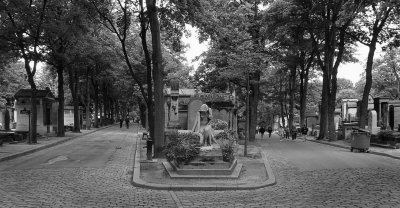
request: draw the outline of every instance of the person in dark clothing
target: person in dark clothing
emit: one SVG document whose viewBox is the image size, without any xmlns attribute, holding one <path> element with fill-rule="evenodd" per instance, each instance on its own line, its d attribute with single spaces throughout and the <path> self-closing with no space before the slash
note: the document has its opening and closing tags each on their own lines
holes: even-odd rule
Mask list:
<svg viewBox="0 0 400 208">
<path fill-rule="evenodd" d="M 301 127 L 301 132 L 304 137 L 304 142 L 306 142 L 307 135 L 308 131 L 308 127 L 307 129 L 306 125 L 303 125 L 302 129 Z"/>
<path fill-rule="evenodd" d="M 128 116 L 125 120 L 127 129 L 129 129 L 129 119 Z"/>
<path fill-rule="evenodd" d="M 272 129 L 272 127 L 270 126 L 268 127 L 269 139 L 271 137 Z"/>
<path fill-rule="evenodd" d="M 122 128 L 123 123 L 123 119 L 121 117 L 119 121 L 120 123 L 120 128 Z"/>
<path fill-rule="evenodd" d="M 265 128 L 263 127 L 262 126 L 259 130 L 261 134 L 261 137 L 262 139 L 265 131 Z"/>
<path fill-rule="evenodd" d="M 294 125 L 292 128 L 292 133 L 291 131 L 292 135 L 292 140 L 295 140 L 297 136 L 297 129 Z"/>
</svg>

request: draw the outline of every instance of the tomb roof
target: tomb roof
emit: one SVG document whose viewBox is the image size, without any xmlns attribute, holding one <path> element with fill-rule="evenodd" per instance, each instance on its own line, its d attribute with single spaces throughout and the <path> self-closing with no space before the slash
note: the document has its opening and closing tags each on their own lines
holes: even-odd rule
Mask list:
<svg viewBox="0 0 400 208">
<path fill-rule="evenodd" d="M 182 88 L 184 89 L 179 89 L 179 96 L 191 96 L 196 94 L 195 90 L 197 89 L 190 89 Z M 169 88 L 168 88 L 165 90 L 165 94 L 168 95 L 172 94 L 171 93 L 171 89 Z"/>
<path fill-rule="evenodd" d="M 54 98 L 54 96 L 50 90 L 46 89 L 47 90 L 37 90 L 36 93 L 37 98 Z M 21 89 L 15 93 L 14 97 L 17 98 L 31 97 L 31 89 Z"/>
</svg>

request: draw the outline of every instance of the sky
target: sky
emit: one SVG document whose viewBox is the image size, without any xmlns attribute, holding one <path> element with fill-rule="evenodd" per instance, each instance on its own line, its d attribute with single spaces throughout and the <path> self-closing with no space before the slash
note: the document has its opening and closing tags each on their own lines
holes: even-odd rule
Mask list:
<svg viewBox="0 0 400 208">
<path fill-rule="evenodd" d="M 186 64 L 190 65 L 188 66 L 193 66 L 196 71 L 197 67 L 201 64 L 201 60 L 196 61 L 192 60 L 194 59 L 202 53 L 208 49 L 208 42 L 199 43 L 198 37 L 197 36 L 198 34 L 197 29 L 189 25 L 186 25 L 186 29 L 191 32 L 190 33 L 190 37 L 183 36 L 182 40 L 186 46 L 187 45 L 188 45 L 188 49 L 187 47 L 184 57 L 185 56 L 187 60 Z"/>
<path fill-rule="evenodd" d="M 368 52 L 368 47 L 360 44 L 357 49 L 354 55 L 359 61 L 354 63 L 341 63 L 338 70 L 337 78 L 345 78 L 351 80 L 353 83 L 353 85 L 361 79 L 361 75 L 364 71 L 366 63 Z M 190 25 L 186 25 L 186 29 L 188 29 L 191 33 L 190 37 L 183 37 L 182 41 L 188 45 L 184 56 L 186 57 L 187 61 L 186 63 L 190 66 L 193 66 L 195 70 L 196 70 L 202 60 L 194 61 L 193 60 L 195 57 L 200 55 L 202 52 L 206 51 L 208 47 L 208 43 L 199 43 L 197 36 L 197 30 Z M 381 52 L 381 47 L 377 46 L 376 52 L 374 57 L 377 58 Z"/>
</svg>

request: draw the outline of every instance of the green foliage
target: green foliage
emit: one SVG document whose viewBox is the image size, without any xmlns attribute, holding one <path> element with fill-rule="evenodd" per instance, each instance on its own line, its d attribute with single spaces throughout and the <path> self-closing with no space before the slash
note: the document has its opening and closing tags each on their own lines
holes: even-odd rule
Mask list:
<svg viewBox="0 0 400 208">
<path fill-rule="evenodd" d="M 174 161 L 179 165 L 183 163 L 187 164 L 187 163 L 191 161 L 198 156 L 199 152 L 200 145 L 199 140 L 200 140 L 199 136 L 193 133 L 179 133 L 176 131 L 174 131 L 169 133 L 168 137 L 169 141 L 163 152 L 166 157 L 167 161 Z"/>
<path fill-rule="evenodd" d="M 218 119 L 212 119 L 211 121 L 210 119 L 209 125 L 211 125 L 211 127 L 215 130 L 223 130 L 228 129 L 228 123 L 225 121 Z"/>
<path fill-rule="evenodd" d="M 19 62 L 14 62 L 10 63 L 3 67 L 0 66 L 0 96 L 9 98 L 13 96 L 19 89 L 28 88 L 29 88 L 29 85 L 25 78 L 26 74 L 24 66 L 24 62 Z"/>
<path fill-rule="evenodd" d="M 222 132 L 216 135 L 215 138 L 219 144 L 222 152 L 223 160 L 226 161 L 232 161 L 234 158 L 235 145 L 237 138 L 236 134 L 234 131 L 230 130 L 224 130 L 224 132 Z"/>
<path fill-rule="evenodd" d="M 382 130 L 378 133 L 378 137 L 381 141 L 385 142 L 389 141 L 393 141 L 394 137 L 394 132 L 390 130 Z"/>
<path fill-rule="evenodd" d="M 344 89 L 340 90 L 337 94 L 336 99 L 336 103 L 339 104 L 341 103 L 341 99 L 350 98 L 360 99 L 361 96 L 353 89 Z"/>
</svg>

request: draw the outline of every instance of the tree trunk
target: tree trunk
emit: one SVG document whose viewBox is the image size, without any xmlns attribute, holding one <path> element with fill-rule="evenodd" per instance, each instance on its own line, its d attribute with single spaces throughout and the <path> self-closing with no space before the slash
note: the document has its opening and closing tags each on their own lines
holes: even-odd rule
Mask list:
<svg viewBox="0 0 400 208">
<path fill-rule="evenodd" d="M 94 116 L 94 126 L 95 128 L 99 128 L 99 103 L 98 86 L 97 84 L 93 82 L 93 79 L 92 82 L 94 90 L 94 99 L 95 103 Z"/>
<path fill-rule="evenodd" d="M 37 142 L 37 136 L 36 138 L 37 132 L 37 104 L 36 85 L 34 82 L 33 76 L 28 76 L 28 81 L 31 87 L 31 103 L 30 120 L 29 144 L 36 144 Z"/>
<path fill-rule="evenodd" d="M 80 132 L 80 123 L 81 125 L 80 119 L 79 102 L 79 81 L 78 72 L 79 71 L 75 70 L 74 77 L 75 80 L 74 85 L 75 85 L 74 89 L 74 93 L 72 93 L 76 96 L 73 96 L 74 112 L 74 127 L 73 132 Z"/>
<path fill-rule="evenodd" d="M 4 118 L 4 128 L 6 131 L 10 130 L 10 113 L 7 107 L 7 103 L 6 106 Z"/>
<path fill-rule="evenodd" d="M 289 117 L 288 119 L 289 129 L 292 129 L 293 127 L 294 117 L 295 93 L 296 74 L 296 70 L 297 66 L 295 65 L 290 67 L 289 86 L 289 114 L 288 112 Z"/>
<path fill-rule="evenodd" d="M 59 101 L 58 108 L 57 127 L 57 137 L 63 137 L 65 136 L 64 121 L 64 107 L 65 103 L 64 92 L 64 66 L 60 65 L 57 69 L 58 81 L 58 103 Z"/>
<path fill-rule="evenodd" d="M 320 130 L 318 139 L 320 140 L 326 138 L 328 135 L 328 104 L 329 82 L 328 84 L 329 80 L 328 75 L 325 73 L 323 73 L 323 79 L 322 97 L 320 107 Z"/>
<path fill-rule="evenodd" d="M 283 86 L 283 81 L 281 78 L 280 83 L 280 90 L 279 88 L 280 92 L 280 115 L 282 122 L 282 126 L 285 127 L 285 119 L 284 104 L 284 94 L 282 90 Z"/>
<path fill-rule="evenodd" d="M 100 126 L 104 126 L 104 116 L 103 105 L 100 101 L 99 103 L 99 108 L 100 122 Z"/>
<path fill-rule="evenodd" d="M 255 136 L 257 123 L 257 113 L 259 97 L 259 84 L 261 71 L 257 71 L 253 74 L 252 79 L 253 81 L 250 86 L 251 94 L 249 101 L 250 101 L 250 114 L 249 139 L 250 141 L 254 141 L 255 140 Z"/>
<path fill-rule="evenodd" d="M 309 73 L 310 67 L 313 59 L 313 55 L 312 53 L 310 57 L 308 60 L 307 66 L 304 62 L 299 66 L 301 67 L 300 80 L 300 126 L 308 125 L 307 124 L 306 111 L 307 99 L 308 87 Z M 303 54 L 302 59 L 303 62 L 305 58 L 305 54 Z"/>
<path fill-rule="evenodd" d="M 112 121 L 110 121 L 112 125 L 115 121 L 114 119 L 115 111 L 114 113 L 115 108 L 114 107 L 115 103 L 112 98 L 111 100 L 110 98 L 110 120 Z"/>
<path fill-rule="evenodd" d="M 383 14 L 382 12 L 383 16 L 379 24 L 379 19 L 376 19 L 374 23 L 372 31 L 373 31 L 371 41 L 369 45 L 369 50 L 365 72 L 366 72 L 366 82 L 364 88 L 363 95 L 361 103 L 360 112 L 359 127 L 364 129 L 366 125 L 366 121 L 368 108 L 368 100 L 370 92 L 372 85 L 372 74 L 373 62 L 374 54 L 376 49 L 376 45 L 378 41 L 379 34 L 384 26 L 389 15 L 392 10 L 393 9 L 388 9 Z"/>
<path fill-rule="evenodd" d="M 143 6 L 143 0 L 140 0 L 140 20 L 141 30 L 140 35 L 142 44 L 143 52 L 144 52 L 147 71 L 147 78 L 146 76 L 147 84 L 147 105 L 148 123 L 150 134 L 150 138 L 153 138 L 155 129 L 154 128 L 154 107 L 153 98 L 152 77 L 152 70 L 150 53 L 148 49 L 147 42 L 147 35 L 146 37 L 147 29 L 146 20 L 144 11 Z"/>
<path fill-rule="evenodd" d="M 90 130 L 91 126 L 90 111 L 90 93 L 89 76 L 89 68 L 87 68 L 86 75 L 86 97 L 87 95 L 86 99 L 87 103 L 86 101 L 86 119 L 85 124 L 86 122 L 86 129 L 89 130 Z"/>
<path fill-rule="evenodd" d="M 153 67 L 154 91 L 155 104 L 154 123 L 155 130 L 153 139 L 155 148 L 154 151 L 155 157 L 162 157 L 162 150 L 164 143 L 164 119 L 165 115 L 164 109 L 163 78 L 162 53 L 161 47 L 160 32 L 158 17 L 158 13 L 156 5 L 156 0 L 146 0 L 146 3 L 148 10 L 152 39 L 153 57 L 152 55 Z"/>
<path fill-rule="evenodd" d="M 108 108 L 107 101 L 107 88 L 105 83 L 103 83 L 102 88 L 103 100 L 102 104 L 103 102 L 103 116 L 102 125 L 107 125 L 108 120 L 107 115 Z"/>
<path fill-rule="evenodd" d="M 78 91 L 78 75 L 76 70 L 74 69 L 70 69 L 68 70 L 69 76 L 69 85 L 73 100 L 74 112 L 74 121 L 73 132 L 80 132 L 79 114 L 79 110 Z"/>
</svg>

